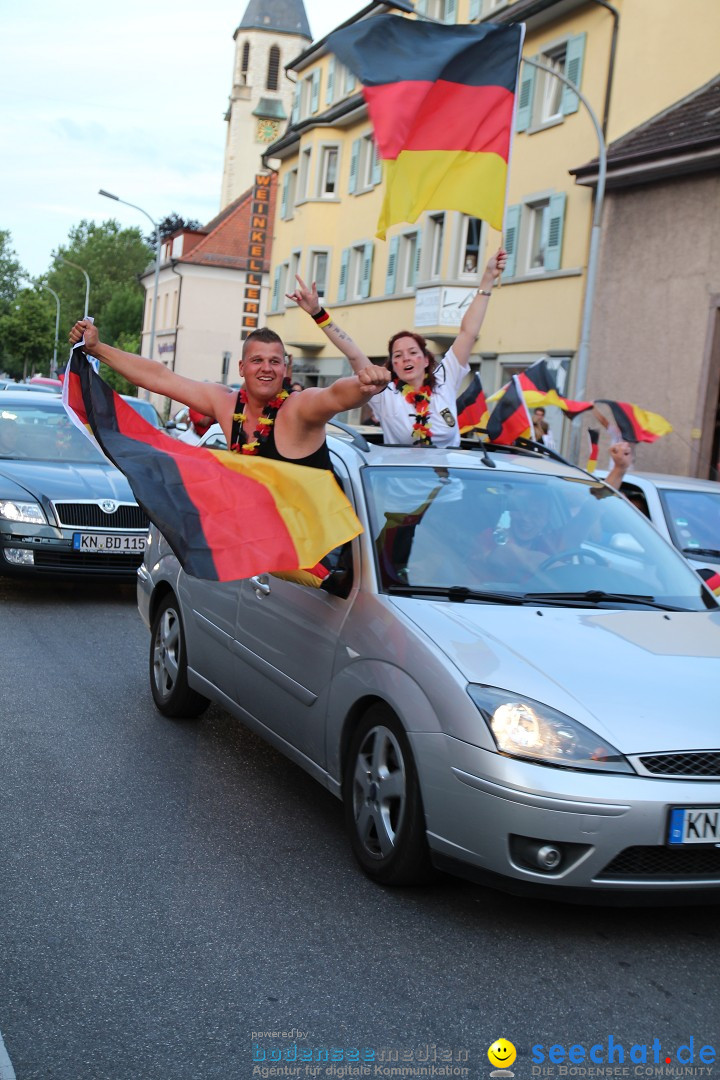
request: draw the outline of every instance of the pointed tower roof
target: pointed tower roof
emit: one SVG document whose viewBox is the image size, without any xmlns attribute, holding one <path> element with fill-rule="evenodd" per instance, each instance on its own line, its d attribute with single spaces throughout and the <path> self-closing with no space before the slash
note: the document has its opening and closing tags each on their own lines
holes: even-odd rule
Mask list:
<svg viewBox="0 0 720 1080">
<path fill-rule="evenodd" d="M 299 35 L 312 40 L 310 29 L 304 6 L 303 0 L 249 0 L 245 13 L 236 31 L 254 29 Z"/>
</svg>

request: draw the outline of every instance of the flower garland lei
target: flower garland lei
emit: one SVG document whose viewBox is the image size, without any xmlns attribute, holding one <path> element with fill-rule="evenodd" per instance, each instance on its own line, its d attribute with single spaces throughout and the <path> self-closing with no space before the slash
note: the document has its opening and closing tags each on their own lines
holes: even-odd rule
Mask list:
<svg viewBox="0 0 720 1080">
<path fill-rule="evenodd" d="M 261 446 L 267 441 L 279 410 L 282 405 L 291 393 L 289 380 L 285 379 L 280 392 L 266 404 L 258 419 L 258 425 L 251 440 L 245 439 L 243 426 L 247 416 L 245 409 L 248 398 L 244 388 L 240 389 L 239 394 L 242 410 L 233 414 L 233 421 L 238 422 L 239 440 L 231 445 L 231 451 L 250 455 L 255 455 L 259 454 Z"/>
<path fill-rule="evenodd" d="M 412 430 L 412 436 L 413 444 L 419 446 L 433 446 L 431 432 L 427 420 L 432 392 L 432 387 L 427 383 L 416 389 L 409 384 L 405 384 L 400 387 L 401 393 L 415 414 Z"/>
</svg>

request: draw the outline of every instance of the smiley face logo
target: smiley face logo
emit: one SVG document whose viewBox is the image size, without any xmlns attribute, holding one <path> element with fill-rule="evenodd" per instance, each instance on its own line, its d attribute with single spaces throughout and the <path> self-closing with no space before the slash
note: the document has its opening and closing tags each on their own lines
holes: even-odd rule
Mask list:
<svg viewBox="0 0 720 1080">
<path fill-rule="evenodd" d="M 498 1068 L 508 1068 L 512 1065 L 516 1058 L 516 1050 L 513 1044 L 505 1038 L 499 1038 L 488 1048 L 488 1058 L 491 1064 Z"/>
</svg>

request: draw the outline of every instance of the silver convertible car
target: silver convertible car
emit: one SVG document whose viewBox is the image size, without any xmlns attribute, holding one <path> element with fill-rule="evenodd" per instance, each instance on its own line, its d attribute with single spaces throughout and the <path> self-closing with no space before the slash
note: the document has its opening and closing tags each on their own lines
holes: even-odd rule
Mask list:
<svg viewBox="0 0 720 1080">
<path fill-rule="evenodd" d="M 617 903 L 720 901 L 720 609 L 714 597 L 681 556 L 632 505 L 603 483 L 540 448 L 438 450 L 375 446 L 358 436 L 330 438 L 334 468 L 363 525 L 363 534 L 333 554 L 334 569 L 317 590 L 266 574 L 224 585 L 187 577 L 163 538 L 154 529 L 139 574 L 139 610 L 151 633 L 149 674 L 157 709 L 171 717 L 194 717 L 215 701 L 293 760 L 342 800 L 352 848 L 362 869 L 380 884 L 422 882 L 437 868 L 515 892 L 548 893 L 556 898 Z"/>
</svg>

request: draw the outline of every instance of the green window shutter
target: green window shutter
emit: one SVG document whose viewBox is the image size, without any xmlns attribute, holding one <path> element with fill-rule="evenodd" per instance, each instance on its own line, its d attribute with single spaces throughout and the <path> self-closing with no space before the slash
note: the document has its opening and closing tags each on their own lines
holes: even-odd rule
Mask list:
<svg viewBox="0 0 720 1080">
<path fill-rule="evenodd" d="M 482 14 L 482 0 L 470 0 L 469 13 L 469 20 L 473 21 L 480 18 Z"/>
<path fill-rule="evenodd" d="M 317 69 L 312 73 L 311 98 L 311 113 L 317 113 L 319 106 L 320 71 L 321 70 Z"/>
<path fill-rule="evenodd" d="M 521 206 L 517 204 L 507 207 L 505 218 L 504 245 L 507 252 L 507 261 L 504 276 L 510 278 L 515 276 L 516 266 Z"/>
<path fill-rule="evenodd" d="M 361 298 L 366 298 L 370 296 L 371 275 L 373 252 L 373 242 L 370 241 L 365 244 L 362 267 L 362 275 L 360 292 Z"/>
<path fill-rule="evenodd" d="M 415 265 L 413 271 L 413 277 L 412 281 L 414 286 L 418 278 L 420 269 L 422 248 L 422 229 L 418 228 L 416 236 L 416 252 Z"/>
<path fill-rule="evenodd" d="M 427 14 L 427 0 L 416 0 L 415 9 L 417 13 L 423 15 Z"/>
<path fill-rule="evenodd" d="M 357 177 L 360 148 L 360 139 L 355 139 L 352 144 L 348 191 L 352 194 L 355 192 L 357 184 Z"/>
<path fill-rule="evenodd" d="M 399 244 L 399 237 L 396 236 L 390 241 L 386 276 L 385 291 L 385 295 L 391 295 L 395 293 L 396 287 L 397 265 L 397 256 Z"/>
<path fill-rule="evenodd" d="M 566 199 L 566 195 L 562 192 L 551 196 L 549 203 L 549 220 L 548 239 L 545 257 L 545 270 L 556 270 L 560 268 Z"/>
<path fill-rule="evenodd" d="M 348 267 L 350 254 L 350 250 L 346 248 L 342 252 L 341 256 L 340 273 L 337 297 L 338 302 L 345 302 L 347 293 L 347 285 Z"/>
<path fill-rule="evenodd" d="M 382 179 L 382 163 L 378 153 L 374 138 L 372 141 L 372 150 L 374 157 L 374 161 L 372 175 L 372 181 L 374 185 L 381 183 Z"/>
<path fill-rule="evenodd" d="M 291 117 L 291 123 L 293 124 L 297 123 L 299 118 L 300 96 L 300 85 L 296 84 L 294 93 Z"/>
<path fill-rule="evenodd" d="M 565 75 L 574 85 L 581 89 L 581 83 L 586 34 L 584 32 L 574 37 L 570 38 L 567 44 Z M 579 106 L 579 97 L 565 85 L 563 85 L 562 106 L 562 115 L 567 115 L 577 111 Z"/>
<path fill-rule="evenodd" d="M 287 215 L 287 208 L 290 173 L 287 173 L 284 178 L 282 190 L 281 209 L 280 213 L 281 219 L 285 219 Z"/>
<path fill-rule="evenodd" d="M 535 69 L 528 64 L 521 67 L 516 113 L 515 131 L 524 131 L 530 126 L 534 94 Z"/>
<path fill-rule="evenodd" d="M 347 93 L 351 92 L 354 89 L 356 80 L 354 74 L 350 69 L 346 68 L 345 70 L 344 87 L 344 92 Z"/>
<path fill-rule="evenodd" d="M 328 66 L 325 100 L 327 104 L 332 104 L 333 100 L 334 90 L 335 66 L 335 59 L 334 55 L 331 55 Z"/>
<path fill-rule="evenodd" d="M 454 24 L 457 20 L 457 0 L 446 0 L 446 6 L 444 22 L 447 24 Z"/>
<path fill-rule="evenodd" d="M 279 292 L 280 278 L 282 267 L 278 266 L 275 271 L 273 285 L 271 308 L 272 311 L 277 311 L 279 306 Z"/>
</svg>

